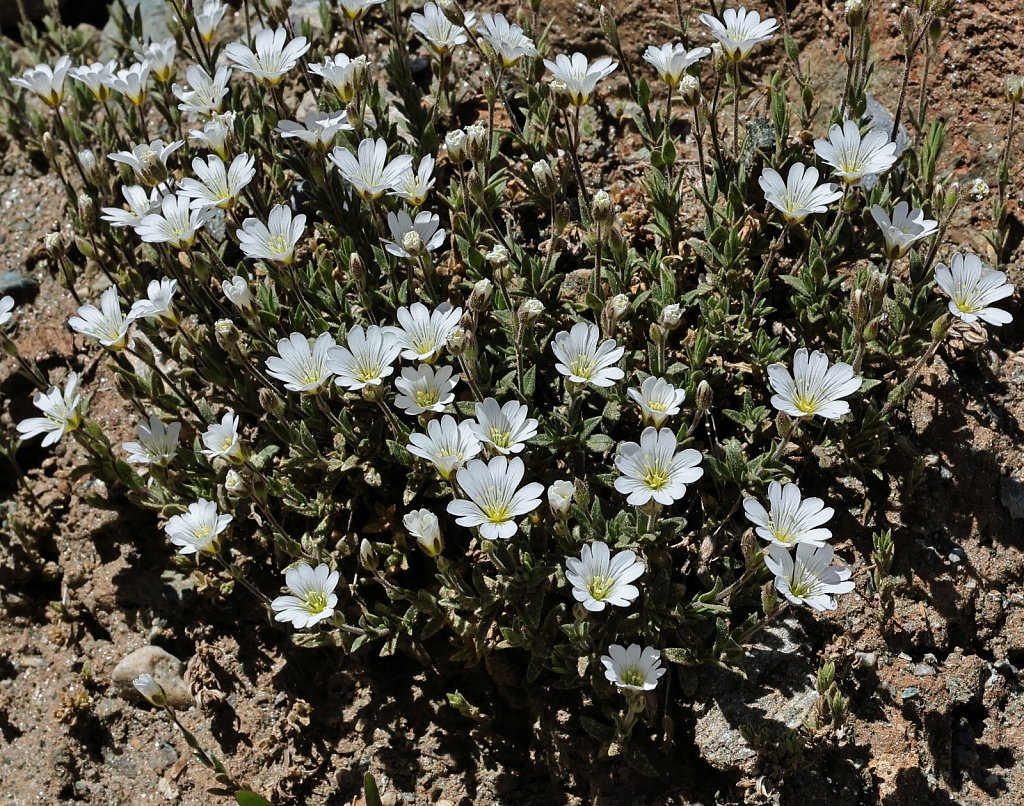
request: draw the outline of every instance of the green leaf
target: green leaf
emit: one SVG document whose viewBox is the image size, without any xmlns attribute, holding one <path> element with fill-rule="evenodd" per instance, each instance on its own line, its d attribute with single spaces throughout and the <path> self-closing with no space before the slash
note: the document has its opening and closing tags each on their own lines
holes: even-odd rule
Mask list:
<svg viewBox="0 0 1024 806">
<path fill-rule="evenodd" d="M 364 777 L 364 798 L 367 806 L 382 806 L 382 802 L 380 796 L 374 777 L 371 773 L 367 772 Z"/>
<path fill-rule="evenodd" d="M 240 790 L 235 793 L 235 799 L 238 806 L 273 806 L 270 801 L 255 793 L 247 790 Z"/>
</svg>

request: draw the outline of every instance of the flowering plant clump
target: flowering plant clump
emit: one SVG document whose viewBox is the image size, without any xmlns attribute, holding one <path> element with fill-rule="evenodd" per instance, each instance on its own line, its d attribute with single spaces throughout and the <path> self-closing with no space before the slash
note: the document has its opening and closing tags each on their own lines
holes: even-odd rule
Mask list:
<svg viewBox="0 0 1024 806">
<path fill-rule="evenodd" d="M 109 492 L 155 512 L 170 544 L 204 575 L 219 575 L 298 645 L 373 656 L 398 652 L 487 673 L 497 655 L 521 664 L 523 693 L 543 682 L 577 698 L 584 726 L 610 752 L 638 742 L 654 755 L 674 745 L 667 715 L 685 707 L 686 691 L 668 685 L 678 669 L 707 663 L 740 665 L 753 636 L 786 609 L 804 619 L 825 618 L 850 595 L 869 596 L 854 536 L 872 528 L 840 477 L 884 476 L 904 404 L 935 352 L 977 342 L 1012 319 L 1014 288 L 994 255 L 948 239 L 959 191 L 939 183 L 944 125 L 915 114 L 916 145 L 900 139 L 903 95 L 888 127 L 869 111 L 870 49 L 863 13 L 849 14 L 849 75 L 841 98 L 813 97 L 787 26 L 751 7 L 679 14 L 684 39 L 625 53 L 611 11 L 598 11 L 605 53 L 589 57 L 549 38 L 537 12 L 508 17 L 448 0 L 413 10 L 376 0 L 322 3 L 318 21 L 289 16 L 288 3 L 244 3 L 236 15 L 212 0 L 177 18 L 173 40 L 140 43 L 132 21 L 114 13 L 128 48 L 109 63 L 84 46 L 13 73 L 0 94 L 9 128 L 43 152 L 67 188 L 72 239 L 48 238 L 50 263 L 79 303 L 68 327 L 110 365 L 133 419 L 116 445 L 88 415 L 88 385 L 76 370 L 48 376 L 16 349 L 14 300 L 0 299 L 0 340 L 38 390 L 31 401 L 42 414 L 15 424 L 20 439 L 78 440 Z M 633 109 L 615 122 L 643 141 L 642 176 L 624 195 L 588 155 L 615 94 Z M 785 49 L 790 71 L 754 81 L 759 57 Z M 96 270 L 109 282 L 93 299 L 77 299 L 75 279 Z M 409 64 L 419 54 L 430 62 L 427 79 L 414 81 Z M 921 30 L 940 12 L 927 2 Z"/>
</svg>

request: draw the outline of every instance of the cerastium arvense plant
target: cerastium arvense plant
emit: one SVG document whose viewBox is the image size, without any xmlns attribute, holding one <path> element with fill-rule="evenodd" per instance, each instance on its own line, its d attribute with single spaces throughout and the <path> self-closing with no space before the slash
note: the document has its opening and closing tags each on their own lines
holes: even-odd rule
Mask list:
<svg viewBox="0 0 1024 806">
<path fill-rule="evenodd" d="M 413 9 L 398 0 L 322 3 L 318 24 L 292 19 L 287 1 L 249 0 L 238 14 L 215 1 L 173 0 L 173 40 L 143 43 L 141 20 L 117 15 L 125 46 L 111 63 L 59 25 L 29 41 L 41 65 L 16 72 L 2 89 L 8 132 L 42 152 L 65 184 L 74 239 L 48 238 L 52 267 L 73 294 L 84 265 L 111 282 L 99 299 L 83 299 L 70 327 L 106 353 L 120 393 L 137 414 L 137 439 L 118 446 L 87 416 L 88 385 L 74 372 L 50 380 L 23 357 L 42 416 L 17 424 L 21 438 L 74 436 L 111 492 L 157 512 L 168 538 L 205 578 L 267 610 L 302 645 L 386 654 L 400 650 L 426 662 L 518 669 L 519 694 L 541 703 L 536 684 L 579 692 L 583 727 L 642 767 L 660 763 L 649 740 L 679 712 L 673 666 L 739 662 L 760 628 L 789 608 L 812 618 L 867 582 L 842 565 L 867 558 L 834 555 L 831 526 L 872 530 L 834 512 L 866 510 L 830 491 L 837 475 L 883 479 L 894 421 L 924 368 L 954 330 L 974 337 L 1011 319 L 999 302 L 1013 292 L 1004 275 L 946 236 L 960 195 L 942 174 L 943 127 L 903 85 L 894 117 L 872 97 L 869 21 L 878 4 L 849 0 L 842 35 L 849 70 L 841 97 L 816 97 L 788 26 L 744 8 L 681 9 L 677 39 L 628 53 L 610 7 L 595 10 L 608 52 L 592 59 L 549 39 L 537 5 L 513 18 L 450 0 Z M 629 95 L 621 125 L 638 133 L 648 168 L 624 210 L 608 192 L 606 166 L 586 155 L 623 150 L 607 136 L 613 87 Z M 922 46 L 929 59 L 949 2 L 923 0 L 903 17 L 908 68 Z M 756 63 L 779 48 L 783 69 L 762 79 Z M 6 300 L 0 318 L 6 350 L 17 357 Z M 430 57 L 430 75 L 412 75 L 414 51 Z M 478 718 L 482 709 L 453 692 L 452 703 Z"/>
</svg>

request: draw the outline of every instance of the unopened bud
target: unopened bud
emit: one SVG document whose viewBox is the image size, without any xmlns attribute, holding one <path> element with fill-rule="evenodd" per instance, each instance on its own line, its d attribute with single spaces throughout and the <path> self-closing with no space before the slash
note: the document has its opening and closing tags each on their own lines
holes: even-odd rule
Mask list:
<svg viewBox="0 0 1024 806">
<path fill-rule="evenodd" d="M 761 589 L 761 601 L 762 609 L 766 617 L 771 617 L 774 613 L 778 606 L 779 602 L 775 587 L 773 582 L 767 582 Z"/>
<path fill-rule="evenodd" d="M 913 9 L 909 6 L 904 8 L 899 17 L 899 27 L 905 43 L 908 49 L 916 36 L 917 16 Z"/>
<path fill-rule="evenodd" d="M 359 551 L 359 560 L 361 565 L 367 570 L 372 572 L 378 570 L 379 564 L 377 554 L 371 543 L 365 537 L 361 541 Z"/>
<path fill-rule="evenodd" d="M 547 492 L 548 504 L 553 515 L 560 520 L 566 520 L 569 516 L 576 489 L 575 484 L 570 480 L 559 480 L 552 483 Z"/>
<path fill-rule="evenodd" d="M 44 245 L 48 255 L 52 260 L 57 261 L 61 260 L 65 256 L 66 251 L 63 239 L 59 232 L 51 232 L 44 235 Z"/>
<path fill-rule="evenodd" d="M 371 403 L 375 403 L 383 399 L 384 394 L 382 384 L 378 383 L 369 383 L 361 388 L 361 394 L 363 399 Z"/>
<path fill-rule="evenodd" d="M 78 213 L 79 217 L 87 231 L 91 231 L 95 228 L 97 221 L 95 202 L 89 195 L 83 193 L 78 196 Z"/>
<path fill-rule="evenodd" d="M 556 206 L 553 219 L 553 226 L 556 233 L 563 232 L 571 219 L 571 211 L 567 203 L 563 202 Z"/>
<path fill-rule="evenodd" d="M 591 215 L 598 224 L 606 224 L 612 219 L 612 203 L 609 194 L 603 190 L 599 190 L 594 195 L 591 206 Z"/>
<path fill-rule="evenodd" d="M 353 252 L 350 256 L 349 261 L 349 271 L 351 276 L 359 291 L 365 291 L 367 287 L 367 279 L 364 262 L 358 253 Z"/>
<path fill-rule="evenodd" d="M 469 332 L 463 327 L 457 327 L 448 337 L 446 343 L 446 348 L 450 354 L 457 357 L 463 354 L 468 347 L 470 336 Z"/>
<path fill-rule="evenodd" d="M 681 78 L 679 86 L 683 103 L 690 107 L 695 107 L 699 105 L 702 99 L 700 80 L 695 76 L 687 74 Z"/>
<path fill-rule="evenodd" d="M 949 314 L 944 313 L 937 319 L 933 323 L 931 327 L 931 335 L 933 340 L 940 341 L 944 338 L 950 327 L 950 318 Z"/>
<path fill-rule="evenodd" d="M 467 178 L 467 186 L 470 196 L 475 197 L 479 197 L 483 191 L 483 184 L 478 172 L 475 170 L 471 170 Z"/>
<path fill-rule="evenodd" d="M 506 248 L 499 244 L 485 254 L 485 260 L 496 270 L 504 269 L 509 264 L 509 254 Z"/>
<path fill-rule="evenodd" d="M 95 154 L 92 150 L 86 149 L 78 153 L 78 160 L 80 165 L 87 180 L 94 184 L 98 184 L 98 162 Z"/>
<path fill-rule="evenodd" d="M 162 183 L 167 179 L 168 175 L 167 167 L 162 161 L 159 154 L 153 150 L 146 150 L 139 159 L 139 174 L 143 181 L 154 187 Z"/>
<path fill-rule="evenodd" d="M 437 5 L 444 15 L 453 25 L 460 26 L 464 26 L 465 22 L 465 16 L 461 8 L 455 0 L 438 0 Z"/>
<path fill-rule="evenodd" d="M 445 139 L 445 147 L 452 162 L 461 163 L 465 158 L 466 135 L 463 130 L 457 129 L 446 134 Z"/>
<path fill-rule="evenodd" d="M 494 293 L 494 287 L 492 282 L 485 278 L 476 282 L 470 295 L 468 303 L 469 309 L 475 313 L 481 313 L 487 310 Z"/>
<path fill-rule="evenodd" d="M 928 29 L 928 36 L 933 48 L 937 48 L 941 40 L 942 34 L 942 21 L 936 16 L 930 21 Z"/>
<path fill-rule="evenodd" d="M 530 298 L 521 303 L 518 310 L 520 322 L 524 325 L 529 324 L 535 321 L 543 314 L 545 309 L 543 303 L 539 300 L 535 298 Z"/>
<path fill-rule="evenodd" d="M 718 73 L 723 73 L 727 68 L 729 64 L 729 60 L 725 52 L 720 43 L 716 42 L 711 45 L 711 61 L 713 70 Z"/>
<path fill-rule="evenodd" d="M 243 476 L 234 469 L 229 469 L 225 475 L 224 488 L 229 495 L 236 497 L 241 497 L 247 494 L 249 490 L 249 486 Z"/>
<path fill-rule="evenodd" d="M 285 402 L 272 390 L 265 387 L 260 387 L 258 394 L 258 400 L 263 412 L 275 419 L 279 419 L 284 415 L 285 409 Z"/>
<path fill-rule="evenodd" d="M 42 151 L 47 160 L 53 162 L 57 156 L 57 145 L 52 135 L 48 132 L 44 132 L 42 139 Z"/>
<path fill-rule="evenodd" d="M 1005 91 L 1007 100 L 1011 103 L 1015 104 L 1020 102 L 1024 96 L 1024 77 L 1017 75 L 1011 75 L 1006 78 Z"/>
<path fill-rule="evenodd" d="M 230 352 L 238 343 L 240 338 L 240 334 L 237 327 L 231 319 L 220 319 L 215 322 L 214 330 L 215 332 L 215 338 L 219 346 L 226 351 Z"/>
<path fill-rule="evenodd" d="M 683 316 L 680 304 L 672 303 L 663 308 L 659 317 L 659 325 L 666 331 L 670 332 L 676 329 L 681 325 Z"/>
<path fill-rule="evenodd" d="M 253 299 L 248 282 L 240 276 L 237 275 L 222 284 L 222 289 L 226 297 L 247 316 L 253 312 Z"/>
<path fill-rule="evenodd" d="M 695 403 L 698 410 L 707 412 L 711 408 L 713 400 L 713 390 L 707 380 L 701 380 L 698 384 L 695 393 Z"/>
<path fill-rule="evenodd" d="M 858 330 L 862 328 L 867 309 L 863 291 L 859 287 L 852 292 L 850 303 L 850 314 L 854 324 Z"/>
<path fill-rule="evenodd" d="M 488 155 L 488 136 L 486 126 L 481 123 L 476 123 L 466 129 L 466 149 L 469 159 L 475 163 L 485 159 Z"/>
<path fill-rule="evenodd" d="M 652 323 L 649 328 L 648 334 L 650 339 L 654 344 L 659 345 L 664 343 L 666 336 L 665 330 L 658 323 Z"/>
<path fill-rule="evenodd" d="M 410 230 L 402 236 L 401 243 L 403 250 L 412 256 L 418 256 L 422 254 L 424 249 L 424 243 L 419 233 L 415 230 Z"/>
<path fill-rule="evenodd" d="M 844 11 L 847 24 L 851 29 L 859 29 L 863 23 L 865 18 L 865 13 L 864 0 L 846 0 Z"/>
<path fill-rule="evenodd" d="M 605 305 L 609 310 L 612 317 L 617 322 L 624 318 L 631 310 L 631 302 L 626 294 L 620 293 L 611 298 Z"/>
<path fill-rule="evenodd" d="M 547 160 L 541 159 L 534 163 L 531 170 L 540 190 L 545 194 L 551 196 L 557 189 L 557 182 L 550 164 Z"/>
<path fill-rule="evenodd" d="M 151 674 L 143 674 L 133 679 L 133 685 L 140 694 L 151 704 L 157 707 L 163 707 L 167 705 L 167 698 L 166 693 L 161 684 Z"/>
</svg>

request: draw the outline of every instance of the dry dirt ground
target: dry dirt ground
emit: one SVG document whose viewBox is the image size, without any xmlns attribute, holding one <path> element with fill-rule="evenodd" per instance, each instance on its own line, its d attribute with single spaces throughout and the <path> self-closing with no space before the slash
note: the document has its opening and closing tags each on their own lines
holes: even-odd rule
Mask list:
<svg viewBox="0 0 1024 806">
<path fill-rule="evenodd" d="M 0 460 L 0 799 L 11 806 L 78 801 L 95 804 L 210 804 L 212 777 L 196 764 L 159 714 L 118 693 L 109 677 L 126 654 L 149 643 L 159 645 L 187 662 L 184 676 L 200 704 L 182 716 L 240 778 L 278 803 L 343 804 L 359 800 L 359 782 L 366 769 L 376 774 L 387 803 L 732 803 L 779 796 L 782 803 L 1024 804 L 1024 590 L 1022 586 L 1024 507 L 1024 319 L 1018 295 L 1010 306 L 1017 319 L 981 348 L 952 344 L 936 357 L 900 426 L 903 437 L 887 468 L 888 484 L 865 490 L 851 481 L 843 491 L 849 537 L 836 546 L 864 580 L 871 536 L 855 526 L 861 503 L 893 528 L 899 589 L 890 631 L 880 635 L 871 602 L 855 593 L 829 619 L 800 618 L 801 655 L 783 657 L 806 678 L 823 658 L 837 661 L 841 687 L 851 697 L 852 722 L 841 745 L 813 751 L 784 780 L 750 785 L 762 767 L 749 748 L 730 759 L 697 744 L 692 726 L 681 730 L 679 770 L 655 782 L 594 755 L 596 747 L 560 717 L 539 725 L 514 712 L 489 725 L 477 725 L 448 708 L 445 691 L 472 691 L 474 672 L 427 670 L 401 658 L 342 657 L 324 650 L 298 650 L 254 612 L 245 597 L 199 587 L 173 556 L 154 520 L 126 508 L 101 510 L 87 501 L 104 489 L 70 472 L 82 458 L 70 440 L 46 452 L 31 443 L 17 452 L 31 492 L 19 488 L 11 467 Z M 41 287 L 20 306 L 16 342 L 45 369 L 76 368 L 95 394 L 92 414 L 117 442 L 133 418 L 120 404 L 101 361 L 64 327 L 74 305 L 51 275 L 40 239 L 61 224 L 62 190 L 14 145 L 0 163 L 0 269 L 33 276 Z M 993 183 L 1007 115 L 1001 87 L 1006 74 L 1023 69 L 1018 43 L 1024 40 L 1024 2 L 967 2 L 957 2 L 933 72 L 932 106 L 949 124 L 950 141 L 942 166 L 964 185 L 979 177 Z M 793 28 L 823 92 L 833 91 L 841 76 L 839 3 L 801 2 L 791 6 Z M 891 108 L 900 69 L 897 4 L 876 2 L 877 94 Z M 666 39 L 662 23 L 675 15 L 673 4 L 630 1 L 617 8 L 627 50 L 638 59 L 645 44 Z M 541 9 L 557 22 L 550 36 L 559 46 L 599 49 L 595 12 L 587 5 L 558 2 Z M 29 389 L 8 360 L 0 364 L 0 425 L 7 428 L 30 413 Z M 622 189 L 631 178 L 637 137 L 612 125 L 605 178 Z M 955 239 L 980 253 L 991 199 L 966 203 L 956 223 Z M 1022 286 L 1019 210 L 1024 148 L 1010 162 L 1015 233 L 1009 279 Z M 694 701 L 713 701 L 720 681 L 699 673 L 682 686 Z M 30 529 L 14 534 L 13 514 Z M 769 722 L 773 714 L 756 712 L 749 720 Z"/>
</svg>

